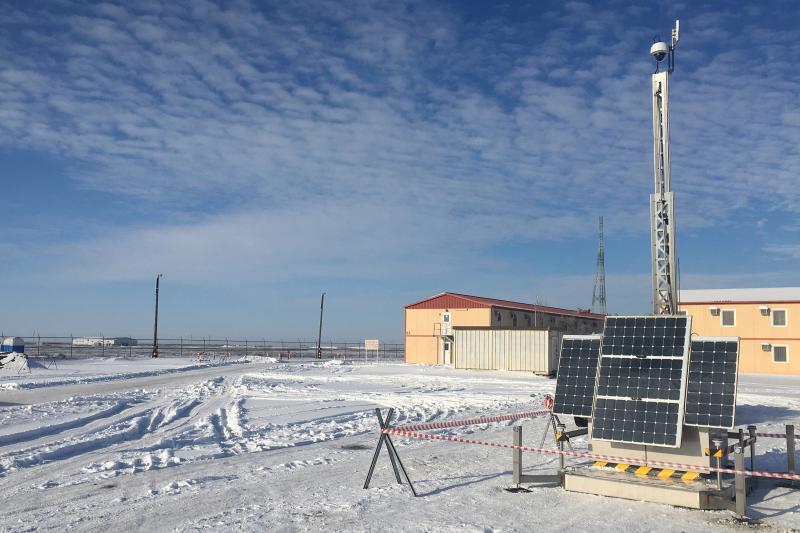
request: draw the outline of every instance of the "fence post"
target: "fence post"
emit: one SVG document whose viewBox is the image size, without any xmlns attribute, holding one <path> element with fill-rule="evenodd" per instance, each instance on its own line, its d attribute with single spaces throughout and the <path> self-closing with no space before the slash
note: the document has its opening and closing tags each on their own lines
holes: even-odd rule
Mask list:
<svg viewBox="0 0 800 533">
<path fill-rule="evenodd" d="M 744 473 L 744 456 L 742 447 L 740 445 L 736 445 L 734 453 L 734 468 L 737 472 L 735 475 L 735 512 L 741 518 L 745 518 L 746 514 L 746 477 Z"/>
<path fill-rule="evenodd" d="M 755 472 L 756 468 L 756 450 L 755 446 L 756 438 L 756 429 L 757 429 L 755 425 L 748 425 L 747 428 L 751 442 L 750 445 L 750 456 L 751 466 L 750 470 Z M 759 483 L 759 477 L 753 477 L 752 482 L 754 487 L 758 487 Z"/>
<path fill-rule="evenodd" d="M 792 474 L 796 473 L 795 442 L 795 427 L 792 423 L 786 426 L 787 452 L 787 459 L 788 473 Z M 796 480 L 792 480 L 792 485 L 796 485 Z"/>
<path fill-rule="evenodd" d="M 513 464 L 513 482 L 519 489 L 521 481 L 522 459 L 522 453 L 521 449 L 522 443 L 522 425 L 513 426 L 513 441 L 514 449 L 512 450 Z"/>
</svg>

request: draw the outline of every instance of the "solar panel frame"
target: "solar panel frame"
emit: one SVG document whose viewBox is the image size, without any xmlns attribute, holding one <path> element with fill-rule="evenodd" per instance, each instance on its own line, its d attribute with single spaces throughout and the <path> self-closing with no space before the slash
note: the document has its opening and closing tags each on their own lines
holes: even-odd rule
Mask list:
<svg viewBox="0 0 800 533">
<path fill-rule="evenodd" d="M 575 416 L 587 418 L 591 417 L 594 394 L 596 389 L 597 369 L 599 363 L 602 340 L 602 335 L 596 334 L 592 335 L 563 335 L 557 374 L 557 379 L 553 410 L 554 414 Z M 565 341 L 597 342 L 597 347 L 594 364 L 576 367 L 572 366 L 562 370 L 564 362 L 573 362 L 569 359 L 565 359 L 564 347 Z M 570 386 L 580 386 L 585 389 L 589 387 L 588 394 L 584 397 L 589 400 L 580 405 L 576 404 L 575 401 L 566 401 L 568 396 L 579 396 L 575 394 L 569 395 L 565 390 Z M 571 378 L 589 383 L 587 385 L 569 384 Z M 584 368 L 587 375 L 581 375 Z"/>
<path fill-rule="evenodd" d="M 736 411 L 736 400 L 738 392 L 738 372 L 741 349 L 741 342 L 739 337 L 708 337 L 694 336 L 692 340 L 692 347 L 689 358 L 689 367 L 687 377 L 687 392 L 684 411 L 684 424 L 688 426 L 725 429 L 731 429 L 735 427 Z M 698 371 L 693 369 L 693 364 L 696 360 L 695 356 L 694 343 L 736 343 L 736 354 L 732 369 L 728 368 L 724 373 L 730 375 L 731 371 L 733 378 L 732 382 L 733 388 L 732 393 L 725 393 L 723 388 L 722 395 L 730 394 L 730 425 L 703 424 L 693 420 L 691 415 L 696 411 L 691 408 L 692 397 L 696 394 L 692 389 L 698 385 L 696 378 Z M 709 370 L 701 368 L 698 373 L 702 374 L 709 372 Z M 714 416 L 725 416 L 724 414 L 716 415 L 709 412 L 709 420 Z M 697 402 L 702 402 L 706 398 L 698 398 Z M 698 419 L 703 418 L 698 409 Z M 729 367 L 730 361 L 725 361 L 725 365 Z M 716 393 L 707 393 L 700 391 L 700 395 Z M 709 401 L 708 406 L 717 405 Z M 721 403 L 722 408 L 727 404 Z M 725 353 L 729 353 L 726 346 Z M 718 385 L 714 381 L 711 385 Z M 715 373 L 712 368 L 711 373 Z"/>
<path fill-rule="evenodd" d="M 618 316 L 606 318 L 598 366 L 596 385 L 592 409 L 593 419 L 591 438 L 594 440 L 676 448 L 681 446 L 691 337 L 691 317 L 682 315 L 665 316 Z M 648 394 L 645 398 L 626 395 L 610 396 L 598 393 L 603 389 L 601 382 L 605 361 L 607 365 L 622 359 L 645 361 L 680 361 L 680 378 L 678 398 L 665 399 L 650 397 L 649 387 L 635 388 Z M 632 436 L 632 432 L 644 433 L 646 428 L 674 430 L 674 443 L 671 430 L 664 439 L 655 434 L 648 438 L 639 438 Z M 610 412 L 612 419 L 613 432 L 609 433 L 608 421 L 606 417 Z M 620 361 L 621 366 L 629 365 L 635 368 L 635 362 Z M 618 374 L 615 379 L 630 379 Z M 602 410 L 597 411 L 599 399 Z M 631 407 L 635 413 L 628 414 Z"/>
</svg>

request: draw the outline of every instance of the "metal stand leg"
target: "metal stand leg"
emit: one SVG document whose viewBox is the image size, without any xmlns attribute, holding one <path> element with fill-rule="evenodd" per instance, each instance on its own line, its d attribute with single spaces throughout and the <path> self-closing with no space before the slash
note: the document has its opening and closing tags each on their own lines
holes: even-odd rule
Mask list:
<svg viewBox="0 0 800 533">
<path fill-rule="evenodd" d="M 402 485 L 402 479 L 400 475 L 400 469 L 416 498 L 417 494 L 389 435 L 385 433 L 381 432 L 378 444 L 377 444 L 364 486 L 364 489 L 368 489 L 382 446 L 385 445 L 390 459 L 397 482 Z M 382 417 L 380 409 L 375 409 L 381 431 L 388 427 L 394 412 L 393 408 L 389 408 L 385 421 Z M 398 464 L 400 468 L 398 471 Z"/>
</svg>

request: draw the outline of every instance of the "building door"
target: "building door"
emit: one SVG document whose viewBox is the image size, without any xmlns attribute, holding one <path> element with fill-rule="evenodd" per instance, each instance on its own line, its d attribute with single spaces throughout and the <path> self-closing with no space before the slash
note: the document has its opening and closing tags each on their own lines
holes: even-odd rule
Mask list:
<svg viewBox="0 0 800 533">
<path fill-rule="evenodd" d="M 448 339 L 443 340 L 443 364 L 452 366 L 453 362 L 451 358 L 452 348 L 452 342 Z"/>
<path fill-rule="evenodd" d="M 442 333 L 440 334 L 448 336 L 452 335 L 451 326 L 451 316 L 450 312 L 444 312 L 442 316 L 442 327 L 441 325 Z"/>
</svg>

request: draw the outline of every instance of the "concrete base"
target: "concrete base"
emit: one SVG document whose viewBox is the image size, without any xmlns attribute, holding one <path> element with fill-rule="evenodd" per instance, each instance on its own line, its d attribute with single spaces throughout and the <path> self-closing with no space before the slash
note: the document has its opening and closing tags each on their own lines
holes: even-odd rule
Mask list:
<svg viewBox="0 0 800 533">
<path fill-rule="evenodd" d="M 703 479 L 687 483 L 680 480 L 665 480 L 639 477 L 633 474 L 622 472 L 609 472 L 580 467 L 565 473 L 564 488 L 570 491 L 678 506 L 689 508 L 723 510 L 732 508 L 734 492 L 732 486 L 724 487 L 722 491 L 716 490 L 716 485 Z"/>
</svg>

